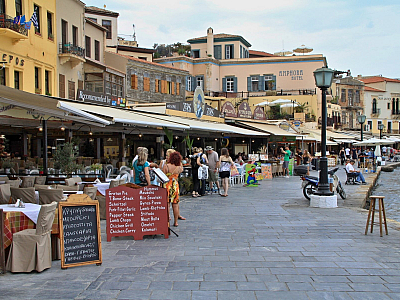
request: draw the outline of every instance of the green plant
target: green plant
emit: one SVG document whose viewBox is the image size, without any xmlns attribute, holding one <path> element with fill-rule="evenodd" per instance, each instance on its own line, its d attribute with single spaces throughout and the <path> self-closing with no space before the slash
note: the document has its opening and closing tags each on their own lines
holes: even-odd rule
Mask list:
<svg viewBox="0 0 400 300">
<path fill-rule="evenodd" d="M 28 169 L 36 168 L 36 164 L 34 162 L 27 160 L 25 163 L 25 168 Z"/>
<path fill-rule="evenodd" d="M 7 158 L 3 160 L 2 163 L 2 168 L 7 169 L 9 169 L 13 167 L 13 163 L 10 158 Z"/>
<path fill-rule="evenodd" d="M 163 127 L 163 131 L 164 131 L 168 139 L 169 143 L 169 144 L 164 143 L 163 146 L 166 149 L 171 149 L 175 148 L 173 146 L 173 132 L 168 129 L 169 128 Z"/>
<path fill-rule="evenodd" d="M 184 141 L 185 142 L 188 149 L 189 149 L 189 153 L 192 154 L 192 147 L 194 140 L 195 139 L 190 139 L 189 134 L 184 138 L 183 142 Z"/>
<path fill-rule="evenodd" d="M 91 167 L 92 170 L 102 170 L 102 165 L 98 163 L 94 164 L 92 164 Z"/>
<path fill-rule="evenodd" d="M 57 145 L 57 149 L 56 149 L 54 154 L 55 166 L 60 169 L 62 173 L 70 174 L 76 170 L 79 169 L 78 165 L 76 162 L 76 157 L 78 153 L 74 148 L 74 144 L 72 143 L 64 143 L 66 144 Z"/>
</svg>

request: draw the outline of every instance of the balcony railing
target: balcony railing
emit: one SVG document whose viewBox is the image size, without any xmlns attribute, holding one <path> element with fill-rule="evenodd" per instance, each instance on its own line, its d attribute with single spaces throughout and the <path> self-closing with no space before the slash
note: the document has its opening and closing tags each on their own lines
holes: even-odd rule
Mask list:
<svg viewBox="0 0 400 300">
<path fill-rule="evenodd" d="M 78 46 L 76 46 L 70 43 L 64 44 L 60 43 L 59 46 L 59 53 L 62 54 L 71 54 L 84 58 L 85 56 L 85 49 Z"/>
<path fill-rule="evenodd" d="M 12 30 L 18 33 L 23 35 L 28 36 L 28 31 L 25 27 L 24 25 L 16 24 L 14 24 L 14 18 L 3 13 L 4 14 L 0 14 L 0 28 L 3 28 Z"/>
</svg>

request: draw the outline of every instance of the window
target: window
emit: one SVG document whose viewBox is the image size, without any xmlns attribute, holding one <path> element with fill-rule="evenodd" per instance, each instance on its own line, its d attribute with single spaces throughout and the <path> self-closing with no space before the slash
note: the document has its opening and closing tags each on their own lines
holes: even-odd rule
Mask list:
<svg viewBox="0 0 400 300">
<path fill-rule="evenodd" d="M 276 76 L 269 74 L 264 76 L 264 89 L 265 91 L 276 90 Z"/>
<path fill-rule="evenodd" d="M 200 58 L 200 50 L 192 50 L 192 54 L 193 58 Z"/>
<path fill-rule="evenodd" d="M 147 61 L 147 57 L 140 57 L 139 55 L 138 59 L 139 59 Z"/>
<path fill-rule="evenodd" d="M 172 82 L 171 81 L 167 81 L 167 93 L 169 94 L 173 94 L 172 88 L 173 90 Z"/>
<path fill-rule="evenodd" d="M 14 71 L 14 88 L 16 89 L 20 89 L 20 72 L 16 71 Z"/>
<path fill-rule="evenodd" d="M 78 88 L 79 90 L 83 90 L 84 86 L 83 83 L 84 85 L 83 80 L 78 80 Z"/>
<path fill-rule="evenodd" d="M 45 71 L 45 94 L 50 96 L 51 95 L 50 82 L 51 81 L 50 76 L 50 71 L 46 70 Z"/>
<path fill-rule="evenodd" d="M 372 104 L 372 114 L 377 114 L 377 102 L 376 98 L 374 98 Z"/>
<path fill-rule="evenodd" d="M 258 91 L 259 89 L 258 90 L 259 77 L 257 76 L 251 76 L 251 91 Z"/>
<path fill-rule="evenodd" d="M 372 130 L 372 126 L 373 122 L 371 121 L 367 121 L 368 126 L 367 131 L 368 131 Z"/>
<path fill-rule="evenodd" d="M 103 73 L 85 73 L 85 89 L 89 91 L 100 93 L 104 93 L 103 86 L 104 86 Z"/>
<path fill-rule="evenodd" d="M 91 55 L 91 38 L 87 36 L 85 36 L 85 45 L 86 57 L 89 57 L 90 59 Z"/>
<path fill-rule="evenodd" d="M 0 14 L 4 14 L 5 12 L 5 0 L 0 0 Z"/>
<path fill-rule="evenodd" d="M 123 78 L 117 75 L 109 73 L 105 73 L 105 92 L 106 94 L 118 97 L 123 97 L 123 82 L 124 82 Z M 136 89 L 137 87 L 137 80 L 136 82 Z"/>
<path fill-rule="evenodd" d="M 53 29 L 52 18 L 53 20 L 52 14 L 51 12 L 47 12 L 47 23 L 48 39 L 54 40 L 52 39 L 54 39 L 53 33 Z"/>
<path fill-rule="evenodd" d="M 243 58 L 243 47 L 244 46 L 240 45 L 240 58 Z"/>
<path fill-rule="evenodd" d="M 192 91 L 192 78 L 191 76 L 187 76 L 186 79 L 186 90 L 188 91 Z"/>
<path fill-rule="evenodd" d="M 346 89 L 342 89 L 341 92 L 341 102 L 346 102 Z"/>
<path fill-rule="evenodd" d="M 217 59 L 222 59 L 222 54 L 221 45 L 217 45 L 215 46 L 214 47 L 214 58 Z"/>
<path fill-rule="evenodd" d="M 392 114 L 396 114 L 396 102 L 394 97 L 392 100 Z"/>
<path fill-rule="evenodd" d="M 233 59 L 234 57 L 234 45 L 225 45 L 225 59 Z"/>
<path fill-rule="evenodd" d="M 15 0 L 15 6 L 16 12 L 16 16 L 22 16 L 22 0 Z"/>
<path fill-rule="evenodd" d="M 112 39 L 112 28 L 111 21 L 109 20 L 102 20 L 102 26 L 106 28 L 107 30 L 106 35 L 106 39 Z"/>
<path fill-rule="evenodd" d="M 145 72 L 143 79 L 143 89 L 144 91 L 148 91 L 149 93 L 150 89 L 150 79 L 148 74 L 146 73 Z"/>
<path fill-rule="evenodd" d="M 95 60 L 100 61 L 100 42 L 96 40 L 95 41 Z"/>
<path fill-rule="evenodd" d="M 61 20 L 61 31 L 62 29 L 61 35 L 62 43 L 63 47 L 65 47 L 68 42 L 68 24 L 65 20 Z"/>
<path fill-rule="evenodd" d="M 41 35 L 41 28 L 40 23 L 41 25 L 40 20 L 41 20 L 40 7 L 38 5 L 34 4 L 34 12 L 36 12 L 36 16 L 38 25 L 36 28 L 34 25 L 35 29 L 35 33 L 39 35 Z"/>
<path fill-rule="evenodd" d="M 396 113 L 398 116 L 399 112 L 399 98 L 396 98 Z"/>
<path fill-rule="evenodd" d="M 109 95 L 111 95 L 111 82 L 105 82 L 105 93 Z"/>
<path fill-rule="evenodd" d="M 65 75 L 61 74 L 59 74 L 59 97 L 61 98 L 65 98 Z"/>
<path fill-rule="evenodd" d="M 6 74 L 5 69 L 4 67 L 1 71 L 0 69 L 0 85 L 1 85 L 5 86 L 6 84 Z"/>
<path fill-rule="evenodd" d="M 392 123 L 391 122 L 387 122 L 387 133 L 391 133 L 392 129 Z"/>
<path fill-rule="evenodd" d="M 391 107 L 390 106 L 390 102 L 388 102 L 387 105 L 387 109 L 389 109 L 389 111 Z"/>
<path fill-rule="evenodd" d="M 76 26 L 72 26 L 72 40 L 73 46 L 78 46 L 78 28 Z"/>
<path fill-rule="evenodd" d="M 75 82 L 73 81 L 68 81 L 68 99 L 75 100 Z"/>
<path fill-rule="evenodd" d="M 234 79 L 233 77 L 230 77 L 226 78 L 226 92 L 234 92 Z"/>
<path fill-rule="evenodd" d="M 348 104 L 349 106 L 353 106 L 353 91 L 352 89 L 348 89 Z"/>
<path fill-rule="evenodd" d="M 201 87 L 201 89 L 204 89 L 204 77 L 202 76 L 196 76 L 196 87 Z"/>
<path fill-rule="evenodd" d="M 358 90 L 355 91 L 354 99 L 355 103 L 360 103 L 360 91 Z"/>
<path fill-rule="evenodd" d="M 37 94 L 41 94 L 41 86 L 40 69 L 37 67 L 36 66 L 34 70 L 35 76 L 35 93 Z"/>
</svg>

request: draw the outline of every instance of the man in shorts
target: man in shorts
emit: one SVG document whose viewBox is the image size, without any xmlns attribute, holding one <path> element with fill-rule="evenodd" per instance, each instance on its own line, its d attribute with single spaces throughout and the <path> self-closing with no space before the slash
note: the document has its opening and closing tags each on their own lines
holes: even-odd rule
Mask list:
<svg viewBox="0 0 400 300">
<path fill-rule="evenodd" d="M 218 190 L 218 195 L 220 192 L 220 187 L 218 179 L 218 174 L 219 160 L 218 153 L 214 151 L 214 150 L 211 146 L 207 146 L 205 149 L 208 157 L 209 175 L 208 179 L 210 188 L 212 194 L 213 187 L 213 183 L 215 182 Z"/>
<path fill-rule="evenodd" d="M 289 146 L 286 146 L 285 149 L 285 151 L 282 147 L 281 150 L 282 154 L 284 154 L 283 169 L 283 175 L 286 177 L 284 178 L 289 178 L 289 170 L 288 168 L 290 159 L 291 151 L 289 150 Z"/>
</svg>

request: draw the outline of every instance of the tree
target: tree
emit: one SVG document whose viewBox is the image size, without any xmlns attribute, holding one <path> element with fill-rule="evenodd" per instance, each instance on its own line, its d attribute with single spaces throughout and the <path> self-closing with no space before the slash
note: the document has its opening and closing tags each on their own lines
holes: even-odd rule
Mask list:
<svg viewBox="0 0 400 300">
<path fill-rule="evenodd" d="M 82 166 L 76 163 L 76 156 L 78 155 L 78 151 L 75 148 L 73 143 L 64 143 L 66 144 L 61 144 L 57 145 L 57 149 L 56 149 L 54 154 L 54 158 L 56 165 L 63 173 L 70 174 L 76 170 L 78 169 L 82 169 Z"/>
</svg>

